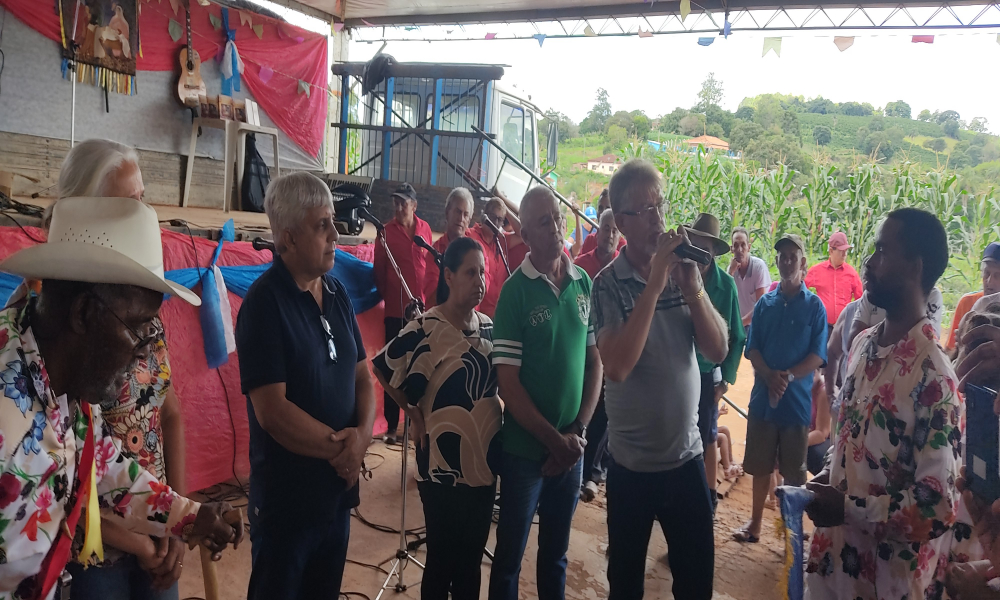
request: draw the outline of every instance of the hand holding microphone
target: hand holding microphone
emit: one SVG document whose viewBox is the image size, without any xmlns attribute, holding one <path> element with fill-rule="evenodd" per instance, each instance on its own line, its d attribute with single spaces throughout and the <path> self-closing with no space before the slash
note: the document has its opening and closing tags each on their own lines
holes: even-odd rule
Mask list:
<svg viewBox="0 0 1000 600">
<path fill-rule="evenodd" d="M 701 289 L 702 283 L 699 269 L 694 261 L 703 262 L 705 258 L 711 259 L 708 253 L 692 245 L 684 228 L 680 227 L 675 230 L 669 230 L 661 234 L 657 241 L 657 249 L 652 259 L 649 283 L 655 285 L 662 290 L 666 285 L 667 279 L 672 275 L 685 296 L 694 295 Z"/>
</svg>

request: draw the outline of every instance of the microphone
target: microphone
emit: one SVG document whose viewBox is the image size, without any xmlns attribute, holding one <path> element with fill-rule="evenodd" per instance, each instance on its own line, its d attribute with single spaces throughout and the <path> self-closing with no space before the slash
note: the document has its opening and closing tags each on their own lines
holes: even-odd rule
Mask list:
<svg viewBox="0 0 1000 600">
<path fill-rule="evenodd" d="M 265 239 L 260 237 L 257 237 L 252 240 L 252 245 L 253 249 L 257 251 L 268 250 L 275 252 L 275 246 L 274 242 Z"/>
<path fill-rule="evenodd" d="M 499 237 L 502 236 L 502 233 L 498 227 L 488 218 L 484 218 L 482 223 L 486 223 L 489 228 L 495 233 L 495 235 Z"/>
<path fill-rule="evenodd" d="M 357 214 L 366 220 L 374 225 L 379 232 L 384 231 L 384 226 L 379 219 L 372 214 L 366 206 L 357 207 Z"/>
<path fill-rule="evenodd" d="M 443 261 L 443 255 L 426 241 L 421 235 L 415 235 L 413 238 L 413 242 L 418 246 L 428 251 L 434 259 L 436 264 L 441 265 Z"/>
<path fill-rule="evenodd" d="M 679 256 L 704 265 L 710 264 L 712 259 L 710 254 L 706 251 L 687 243 L 683 243 L 674 249 L 674 253 Z"/>
</svg>

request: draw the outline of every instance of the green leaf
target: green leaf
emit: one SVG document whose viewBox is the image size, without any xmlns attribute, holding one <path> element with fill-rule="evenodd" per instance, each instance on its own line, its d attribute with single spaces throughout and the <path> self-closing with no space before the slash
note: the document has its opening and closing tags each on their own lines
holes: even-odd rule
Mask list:
<svg viewBox="0 0 1000 600">
<path fill-rule="evenodd" d="M 874 421 L 876 425 L 880 428 L 885 429 L 886 427 L 886 423 L 885 418 L 882 412 L 879 411 L 874 414 Z"/>
<path fill-rule="evenodd" d="M 138 475 L 140 470 L 139 465 L 135 461 L 131 461 L 129 467 L 129 476 L 130 480 L 135 481 Z"/>
<path fill-rule="evenodd" d="M 914 554 L 910 550 L 905 549 L 898 553 L 898 557 L 903 560 L 910 560 L 914 558 Z"/>
<path fill-rule="evenodd" d="M 943 432 L 937 431 L 934 436 L 930 442 L 930 446 L 934 449 L 939 449 L 947 444 L 947 438 Z"/>
</svg>

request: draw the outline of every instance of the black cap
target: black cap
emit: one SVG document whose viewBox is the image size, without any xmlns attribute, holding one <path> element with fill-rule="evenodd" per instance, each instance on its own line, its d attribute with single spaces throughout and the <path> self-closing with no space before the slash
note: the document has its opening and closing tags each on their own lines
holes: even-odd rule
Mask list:
<svg viewBox="0 0 1000 600">
<path fill-rule="evenodd" d="M 412 201 L 417 202 L 417 195 L 415 190 L 411 184 L 407 183 L 403 183 L 393 192 L 392 196 L 399 196 Z"/>
<path fill-rule="evenodd" d="M 1000 243 L 994 242 L 988 245 L 984 251 L 983 258 L 982 260 L 991 260 L 1000 262 Z"/>
</svg>

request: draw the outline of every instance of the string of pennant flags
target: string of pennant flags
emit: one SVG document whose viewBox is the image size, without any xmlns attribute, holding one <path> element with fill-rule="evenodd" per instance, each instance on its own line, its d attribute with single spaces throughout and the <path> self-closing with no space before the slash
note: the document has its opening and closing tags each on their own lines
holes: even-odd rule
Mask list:
<svg viewBox="0 0 1000 600">
<path fill-rule="evenodd" d="M 215 44 L 219 48 L 215 58 L 224 68 L 236 63 L 236 68 L 223 69 L 224 84 L 222 93 L 226 93 L 226 79 L 238 80 L 238 74 L 244 71 L 243 63 L 248 62 L 259 67 L 259 79 L 266 85 L 277 75 L 297 82 L 298 94 L 311 98 L 312 88 L 317 87 L 331 93 L 330 89 L 315 85 L 294 75 L 274 69 L 270 66 L 251 59 L 245 59 L 239 55 L 235 42 L 235 27 L 248 27 L 261 40 L 263 36 L 263 23 L 253 23 L 254 13 L 235 9 L 228 9 L 228 11 L 238 13 L 239 25 L 236 25 L 234 18 L 227 26 L 224 19 L 208 12 L 209 22 L 215 31 L 223 31 L 228 29 L 226 43 L 220 45 L 217 40 L 209 38 L 193 29 L 192 34 Z M 174 43 L 179 42 L 184 33 L 184 29 L 177 20 L 168 18 L 168 31 Z M 294 36 L 285 32 L 279 25 L 277 29 L 279 37 L 283 39 L 292 39 L 300 43 L 305 40 L 300 36 Z M 169 0 L 175 16 L 178 16 L 179 0 Z M 233 89 L 240 91 L 239 82 L 230 82 L 229 95 Z M 209 4 L 208 0 L 198 0 L 204 7 Z M 154 3 L 150 8 L 168 16 L 160 11 Z"/>
</svg>

